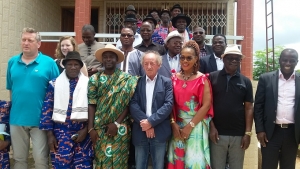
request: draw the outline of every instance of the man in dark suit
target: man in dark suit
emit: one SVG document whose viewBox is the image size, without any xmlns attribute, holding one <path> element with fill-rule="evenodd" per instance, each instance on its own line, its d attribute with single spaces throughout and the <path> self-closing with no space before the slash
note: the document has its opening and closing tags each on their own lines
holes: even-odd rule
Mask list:
<svg viewBox="0 0 300 169">
<path fill-rule="evenodd" d="M 162 63 L 161 56 L 155 51 L 150 51 L 143 54 L 141 61 L 146 75 L 140 78 L 137 85 L 135 93 L 130 103 L 130 110 L 132 118 L 134 119 L 132 133 L 132 140 L 135 147 L 135 152 L 136 168 L 141 169 L 148 169 L 148 161 L 149 151 L 151 155 L 153 168 L 158 169 L 164 168 L 164 158 L 166 150 L 166 144 L 171 135 L 171 129 L 169 117 L 172 110 L 173 102 L 173 92 L 171 79 L 158 74 L 158 70 Z"/>
<path fill-rule="evenodd" d="M 285 49 L 281 52 L 279 60 L 280 69 L 272 72 L 266 73 L 260 76 L 256 92 L 254 108 L 254 115 L 257 137 L 261 145 L 262 159 L 262 169 L 277 169 L 279 160 L 280 169 L 295 169 L 295 162 L 297 153 L 298 145 L 300 141 L 300 109 L 299 105 L 300 93 L 300 75 L 294 71 L 295 67 L 298 62 L 298 53 L 293 49 Z"/>
<path fill-rule="evenodd" d="M 198 26 L 193 29 L 193 40 L 195 40 L 198 45 L 200 50 L 200 54 L 199 58 L 213 54 L 212 47 L 211 45 L 206 45 L 205 40 L 206 37 L 205 30 L 201 27 Z"/>
<path fill-rule="evenodd" d="M 219 70 L 222 70 L 224 66 L 221 56 L 224 52 L 227 45 L 226 39 L 225 35 L 221 34 L 218 34 L 214 36 L 212 40 L 212 47 L 213 53 L 211 54 L 200 58 L 200 67 L 199 71 L 204 74 L 212 72 Z"/>
</svg>

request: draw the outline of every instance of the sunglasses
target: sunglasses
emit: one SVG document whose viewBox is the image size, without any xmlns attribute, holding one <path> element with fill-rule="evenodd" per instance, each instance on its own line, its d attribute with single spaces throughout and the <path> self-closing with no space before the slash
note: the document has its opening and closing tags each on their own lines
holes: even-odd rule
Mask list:
<svg viewBox="0 0 300 169">
<path fill-rule="evenodd" d="M 200 34 L 201 35 L 205 32 L 199 32 L 201 31 L 197 32 L 193 32 L 194 35 Z"/>
<path fill-rule="evenodd" d="M 135 35 L 127 34 L 121 34 L 121 37 L 126 37 L 127 36 L 129 38 L 133 37 Z"/>
<path fill-rule="evenodd" d="M 180 56 L 180 60 L 183 61 L 185 60 L 190 61 L 194 58 L 191 56 L 186 57 Z"/>
<path fill-rule="evenodd" d="M 230 62 L 233 62 L 235 60 L 237 62 L 241 62 L 242 59 L 241 58 L 231 57 L 225 57 L 226 60 Z"/>
</svg>

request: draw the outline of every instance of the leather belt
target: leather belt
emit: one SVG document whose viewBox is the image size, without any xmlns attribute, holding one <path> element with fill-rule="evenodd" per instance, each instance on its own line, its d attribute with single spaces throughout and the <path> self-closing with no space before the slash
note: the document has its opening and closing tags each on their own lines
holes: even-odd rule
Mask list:
<svg viewBox="0 0 300 169">
<path fill-rule="evenodd" d="M 292 123 L 288 124 L 276 124 L 276 126 L 279 126 L 281 128 L 288 128 L 294 125 L 295 124 Z"/>
</svg>

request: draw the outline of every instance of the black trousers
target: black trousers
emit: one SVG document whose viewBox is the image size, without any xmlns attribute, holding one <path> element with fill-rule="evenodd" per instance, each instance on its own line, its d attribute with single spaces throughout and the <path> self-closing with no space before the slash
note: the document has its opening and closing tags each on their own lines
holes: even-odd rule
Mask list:
<svg viewBox="0 0 300 169">
<path fill-rule="evenodd" d="M 278 165 L 278 161 L 279 163 L 280 169 L 295 169 L 295 165 L 298 147 L 295 137 L 295 132 L 294 125 L 289 125 L 289 127 L 287 128 L 281 128 L 280 126 L 276 125 L 272 138 L 266 143 L 266 147 L 261 147 L 262 159 L 262 169 L 277 169 Z"/>
</svg>

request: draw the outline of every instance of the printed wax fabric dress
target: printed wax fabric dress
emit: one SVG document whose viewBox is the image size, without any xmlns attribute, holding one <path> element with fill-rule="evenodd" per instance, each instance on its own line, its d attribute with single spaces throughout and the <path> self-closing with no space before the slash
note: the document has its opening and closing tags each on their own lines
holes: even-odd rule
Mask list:
<svg viewBox="0 0 300 169">
<path fill-rule="evenodd" d="M 98 134 L 99 138 L 95 146 L 95 153 L 96 169 L 127 169 L 128 165 L 129 143 L 131 136 L 131 130 L 129 125 L 130 121 L 128 116 L 122 121 L 119 128 L 116 136 L 112 137 L 106 135 L 105 126 L 110 123 L 114 123 L 119 116 L 121 115 L 128 105 L 130 100 L 134 93 L 137 83 L 138 77 L 129 75 L 129 74 L 123 72 L 117 68 L 112 75 L 106 75 L 103 71 L 95 74 L 91 76 L 89 81 L 88 88 L 88 100 L 89 104 L 96 104 L 96 109 L 94 123 L 94 128 Z"/>
<path fill-rule="evenodd" d="M 193 128 L 188 139 L 184 141 L 179 140 L 172 137 L 169 143 L 168 154 L 168 169 L 210 169 L 210 160 L 209 137 L 209 123 L 213 115 L 213 111 L 212 106 L 207 113 L 206 117 Z M 184 81 L 179 79 L 173 74 L 172 78 L 174 95 L 174 99 L 173 116 L 177 124 L 182 128 L 190 122 L 200 108 L 202 103 L 202 98 L 204 90 L 204 83 L 206 78 L 205 74 L 193 80 L 186 81 L 186 88 Z M 207 80 L 208 84 L 210 82 Z"/>
<path fill-rule="evenodd" d="M 70 85 L 70 94 L 69 92 L 70 97 L 68 106 L 67 115 L 65 123 L 57 123 L 52 120 L 53 109 L 54 105 L 54 90 L 55 80 L 50 81 L 47 91 L 42 111 L 41 119 L 39 128 L 43 130 L 52 130 L 54 135 L 57 140 L 58 144 L 58 148 L 56 152 L 50 152 L 52 165 L 54 169 L 74 169 L 72 168 L 81 169 L 92 169 L 94 153 L 92 149 L 92 143 L 90 138 L 88 134 L 82 142 L 78 143 L 74 142 L 71 138 L 71 136 L 80 130 L 84 128 L 87 123 L 86 121 L 84 122 L 75 121 L 70 119 L 71 114 L 72 110 L 73 94 L 78 81 L 78 78 L 69 81 Z"/>
</svg>

